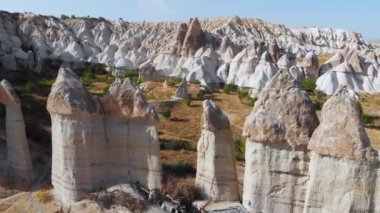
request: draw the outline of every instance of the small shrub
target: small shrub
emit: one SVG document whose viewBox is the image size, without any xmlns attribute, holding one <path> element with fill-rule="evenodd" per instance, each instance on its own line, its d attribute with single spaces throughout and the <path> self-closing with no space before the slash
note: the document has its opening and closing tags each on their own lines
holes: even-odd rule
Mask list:
<svg viewBox="0 0 380 213">
<path fill-rule="evenodd" d="M 55 80 L 56 79 L 42 79 L 38 81 L 38 85 L 42 87 L 50 87 L 54 84 Z"/>
<path fill-rule="evenodd" d="M 302 82 L 302 86 L 303 90 L 304 90 L 309 93 L 313 93 L 315 91 L 316 87 L 315 81 L 310 79 L 306 79 Z"/>
<path fill-rule="evenodd" d="M 124 74 L 124 78 L 128 78 L 136 85 L 140 85 L 142 83 L 142 79 L 139 75 L 139 74 L 133 71 L 129 71 Z"/>
<path fill-rule="evenodd" d="M 362 105 L 360 101 L 356 101 L 356 103 L 359 109 L 360 116 L 362 117 L 363 121 L 366 126 L 369 125 L 373 125 L 375 120 L 375 117 L 372 116 L 367 114 L 363 111 L 363 109 Z"/>
<path fill-rule="evenodd" d="M 232 84 L 226 84 L 225 86 L 224 84 L 223 91 L 224 93 L 229 94 L 231 92 L 236 92 L 238 88 L 236 85 Z"/>
<path fill-rule="evenodd" d="M 106 94 L 108 91 L 110 87 L 110 86 L 108 83 L 103 89 L 103 94 Z"/>
<path fill-rule="evenodd" d="M 32 81 L 28 82 L 25 84 L 24 91 L 24 93 L 28 93 L 29 94 L 33 92 L 34 90 L 38 88 L 38 85 L 34 82 L 30 82 Z"/>
<path fill-rule="evenodd" d="M 242 99 L 248 97 L 248 95 L 249 95 L 247 91 L 238 90 L 237 92 L 239 99 Z"/>
<path fill-rule="evenodd" d="M 172 79 L 167 79 L 165 82 L 165 83 L 167 86 L 172 87 L 176 85 L 175 81 Z"/>
<path fill-rule="evenodd" d="M 176 151 L 181 150 L 196 151 L 196 146 L 192 143 L 185 141 L 163 141 L 165 142 L 161 142 L 160 147 L 161 150 L 174 150 Z"/>
<path fill-rule="evenodd" d="M 197 94 L 196 93 L 196 98 L 199 100 L 204 100 L 205 98 L 205 92 L 203 90 L 199 90 Z"/>
<path fill-rule="evenodd" d="M 174 78 L 175 85 L 176 84 L 180 84 L 182 82 L 182 78 L 178 76 Z"/>
<path fill-rule="evenodd" d="M 191 99 L 190 98 L 186 98 L 185 100 L 184 98 L 184 104 L 189 107 L 191 106 Z"/>
<path fill-rule="evenodd" d="M 171 116 L 172 111 L 171 110 L 170 108 L 166 108 L 162 110 L 161 109 L 160 114 L 165 118 L 170 118 Z"/>
<path fill-rule="evenodd" d="M 313 102 L 315 107 L 317 108 L 315 109 L 321 110 L 328 97 L 327 96 L 326 94 L 321 91 L 317 90 L 314 91 L 315 96 L 312 97 Z"/>
<path fill-rule="evenodd" d="M 81 78 L 83 82 L 90 84 L 95 80 L 95 75 L 91 70 L 87 69 L 84 72 L 83 70 L 82 76 Z"/>
<path fill-rule="evenodd" d="M 199 85 L 200 83 L 200 81 L 198 80 L 194 80 L 189 83 L 194 84 L 195 84 Z"/>
<path fill-rule="evenodd" d="M 167 174 L 178 177 L 184 177 L 191 174 L 191 175 L 196 173 L 194 172 L 196 171 L 191 164 L 186 162 L 186 163 L 182 161 L 177 161 L 173 163 L 163 163 L 162 166 L 163 171 Z"/>
<path fill-rule="evenodd" d="M 134 80 L 134 82 L 136 85 L 140 85 L 142 83 L 142 79 L 143 78 L 139 77 L 138 78 Z"/>
<path fill-rule="evenodd" d="M 124 78 L 131 78 L 129 79 L 138 78 L 139 77 L 138 73 L 131 71 L 129 71 L 124 74 Z"/>
<path fill-rule="evenodd" d="M 235 143 L 235 150 L 239 153 L 243 155 L 245 155 L 246 143 L 246 139 L 244 138 L 240 138 L 236 140 Z"/>
<path fill-rule="evenodd" d="M 365 125 L 373 125 L 375 120 L 375 117 L 372 116 L 365 113 L 361 113 L 363 114 L 361 115 L 363 119 Z"/>
<path fill-rule="evenodd" d="M 250 98 L 249 101 L 248 105 L 251 107 L 254 107 L 256 102 L 258 99 L 258 97 L 253 97 L 255 98 Z"/>
</svg>

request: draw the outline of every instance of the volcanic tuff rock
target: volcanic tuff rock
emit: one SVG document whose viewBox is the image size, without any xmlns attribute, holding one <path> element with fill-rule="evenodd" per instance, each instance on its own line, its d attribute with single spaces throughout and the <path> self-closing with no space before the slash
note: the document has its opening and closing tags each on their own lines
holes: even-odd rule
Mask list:
<svg viewBox="0 0 380 213">
<path fill-rule="evenodd" d="M 314 132 L 309 144 L 309 148 L 311 151 L 311 159 L 309 167 L 310 181 L 306 195 L 305 208 L 305 212 L 380 212 L 380 194 L 379 185 L 380 163 L 376 152 L 372 148 L 363 126 L 358 107 L 352 91 L 343 88 L 328 100 L 324 105 L 322 111 L 322 121 L 319 127 Z"/>
<path fill-rule="evenodd" d="M 343 49 L 358 49 L 361 57 L 369 59 L 364 53 L 373 46 L 365 41 L 360 35 L 343 30 L 322 28 L 288 28 L 282 25 L 271 24 L 261 20 L 245 19 L 237 17 L 200 20 L 193 18 L 188 23 L 172 22 L 148 23 L 134 23 L 121 21 L 115 22 L 109 21 L 102 18 L 72 18 L 64 17 L 60 19 L 55 17 L 34 15 L 29 13 L 13 14 L 5 12 L 0 12 L 0 62 L 3 68 L 10 70 L 23 69 L 38 71 L 45 70 L 41 66 L 44 59 L 59 60 L 66 62 L 81 62 L 100 63 L 119 70 L 136 70 L 143 64 L 149 61 L 154 67 L 158 76 L 179 76 L 189 81 L 196 80 L 200 81 L 203 86 L 212 86 L 221 83 L 233 83 L 239 86 L 261 90 L 267 80 L 268 74 L 255 74 L 258 68 L 266 73 L 275 71 L 272 64 L 257 68 L 259 60 L 264 51 L 268 51 L 272 59 L 270 63 L 275 63 L 284 54 L 308 56 L 309 52 L 317 54 L 336 52 Z M 379 66 L 362 67 L 363 74 L 336 78 L 323 77 L 319 86 L 321 90 L 328 91 L 336 85 L 345 84 L 345 77 L 349 83 L 352 78 L 354 83 L 353 89 L 374 92 L 380 91 L 380 79 L 376 74 Z M 305 70 L 315 80 L 314 62 L 311 67 L 305 62 Z M 362 78 L 366 81 L 355 80 L 355 78 Z M 374 51 L 378 56 L 380 51 Z M 287 69 L 293 66 L 293 61 Z M 350 59 L 348 63 L 354 62 Z"/>
<path fill-rule="evenodd" d="M 6 129 L 7 151 L 7 155 L 8 165 L 11 169 L 18 177 L 23 178 L 31 178 L 32 172 L 32 163 L 27 140 L 23 115 L 21 108 L 20 101 L 17 95 L 10 84 L 6 80 L 2 80 L 0 84 L 0 102 L 5 105 L 6 111 Z"/>
<path fill-rule="evenodd" d="M 304 68 L 306 73 L 306 78 L 313 79 L 311 80 L 316 80 L 319 76 L 319 60 L 317 55 L 313 52 L 308 52 L 305 56 L 305 57 L 298 59 L 299 66 Z"/>
<path fill-rule="evenodd" d="M 204 40 L 203 30 L 199 21 L 197 18 L 195 18 L 190 20 L 190 23 L 189 28 L 184 39 L 181 54 L 183 56 L 193 56 L 199 48 L 203 46 Z M 183 33 L 180 30 L 179 33 Z"/>
<path fill-rule="evenodd" d="M 159 189 L 161 185 L 161 171 L 157 131 L 154 125 L 158 118 L 154 110 L 144 99 L 140 90 L 128 80 L 116 80 L 111 86 L 108 93 L 101 102 L 90 95 L 71 69 L 61 68 L 49 95 L 47 107 L 52 119 L 52 141 L 53 145 L 52 176 L 52 182 L 55 194 L 64 204 L 69 204 L 74 201 L 81 199 L 81 192 L 87 192 L 110 185 L 128 182 L 138 182 L 150 189 Z"/>
<path fill-rule="evenodd" d="M 226 115 L 224 115 L 220 108 L 211 100 L 203 100 L 202 131 L 197 148 L 197 171 L 195 185 L 201 192 L 205 198 L 214 201 L 239 201 L 238 183 L 235 162 L 233 140 L 229 120 Z"/>
<path fill-rule="evenodd" d="M 176 91 L 175 97 L 184 99 L 189 98 L 189 96 L 187 88 L 187 83 L 186 79 L 183 79 L 179 85 Z"/>
<path fill-rule="evenodd" d="M 366 55 L 362 55 L 355 49 L 343 51 L 337 53 L 325 63 L 321 65 L 320 70 L 321 75 L 318 79 L 316 83 L 317 85 L 317 89 L 322 91 L 329 95 L 331 95 L 338 91 L 342 86 L 347 86 L 347 88 L 357 91 L 374 92 L 379 92 L 380 86 L 380 76 L 377 75 L 379 68 L 379 64 L 374 53 Z"/>
<path fill-rule="evenodd" d="M 243 204 L 249 212 L 298 212 L 302 211 L 304 202 L 304 194 L 306 190 L 308 178 L 308 164 L 309 162 L 306 147 L 313 132 L 319 124 L 317 116 L 310 98 L 307 94 L 298 87 L 298 83 L 295 81 L 287 70 L 280 70 L 267 84 L 256 103 L 252 112 L 247 118 L 244 126 L 243 135 L 247 137 L 246 152 L 246 164 L 244 180 Z"/>
</svg>

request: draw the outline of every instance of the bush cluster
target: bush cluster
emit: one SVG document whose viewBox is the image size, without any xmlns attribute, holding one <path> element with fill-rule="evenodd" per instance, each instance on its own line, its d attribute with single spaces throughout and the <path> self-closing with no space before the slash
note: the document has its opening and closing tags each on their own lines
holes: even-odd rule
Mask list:
<svg viewBox="0 0 380 213">
<path fill-rule="evenodd" d="M 191 106 L 191 99 L 190 98 L 186 98 L 185 100 L 184 98 L 184 104 L 189 107 Z"/>
<path fill-rule="evenodd" d="M 195 174 L 196 170 L 191 164 L 186 162 L 180 161 L 176 161 L 172 163 L 163 163 L 162 166 L 163 171 L 167 174 L 177 177 L 184 177 L 188 175 L 192 175 Z"/>
<path fill-rule="evenodd" d="M 236 85 L 232 84 L 226 84 L 225 86 L 224 84 L 223 91 L 224 93 L 229 94 L 231 92 L 235 92 L 239 89 L 238 88 Z"/>
<path fill-rule="evenodd" d="M 161 110 L 160 113 L 164 118 L 170 118 L 171 116 L 172 111 L 171 110 L 170 108 L 165 108 Z"/>
<path fill-rule="evenodd" d="M 204 90 L 199 90 L 197 94 L 196 93 L 196 98 L 199 100 L 204 100 L 205 98 L 205 94 Z"/>
<path fill-rule="evenodd" d="M 192 151 L 196 151 L 196 145 L 186 141 L 165 141 L 160 143 L 160 149 L 163 150 L 176 150 L 174 151 L 183 150 Z"/>
<path fill-rule="evenodd" d="M 363 120 L 363 121 L 366 126 L 371 125 L 373 125 L 375 120 L 375 117 L 372 116 L 367 114 L 363 111 L 363 109 L 362 105 L 360 101 L 357 101 L 356 103 L 359 109 L 359 111 L 360 115 Z"/>
<path fill-rule="evenodd" d="M 249 98 L 249 103 L 247 104 L 251 107 L 254 107 L 256 102 L 258 99 L 258 97 L 253 97 L 255 98 Z"/>
<path fill-rule="evenodd" d="M 314 92 L 316 88 L 316 84 L 314 80 L 308 79 L 304 79 L 306 80 L 302 81 L 302 89 L 309 93 L 313 93 Z"/>
</svg>

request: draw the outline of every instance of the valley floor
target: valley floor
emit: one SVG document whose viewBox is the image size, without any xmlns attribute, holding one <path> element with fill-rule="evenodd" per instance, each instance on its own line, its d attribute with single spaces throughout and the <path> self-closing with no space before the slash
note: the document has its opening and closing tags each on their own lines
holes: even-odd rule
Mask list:
<svg viewBox="0 0 380 213">
<path fill-rule="evenodd" d="M 168 186 L 167 193 L 176 195 L 180 187 L 191 187 L 194 182 L 197 157 L 196 152 L 196 147 L 201 131 L 202 100 L 196 98 L 201 86 L 197 84 L 190 84 L 188 88 L 192 98 L 190 104 L 182 100 L 173 101 L 171 97 L 175 95 L 176 86 L 166 86 L 161 82 L 149 82 L 144 85 L 146 98 L 157 106 L 157 110 L 160 115 L 160 121 L 158 127 L 161 146 L 161 156 L 164 173 L 164 186 Z M 15 87 L 21 98 L 28 133 L 33 133 L 32 138 L 39 146 L 32 145 L 33 162 L 38 171 L 44 172 L 44 177 L 33 184 L 23 183 L 18 183 L 18 187 L 9 187 L 5 184 L 3 175 L 0 187 L 0 212 L 17 212 L 21 209 L 29 209 L 33 212 L 40 212 L 41 208 L 46 212 L 56 212 L 60 210 L 59 204 L 55 203 L 51 191 L 49 162 L 45 161 L 50 155 L 47 151 L 50 147 L 50 138 L 49 117 L 45 109 L 47 94 L 52 83 L 50 79 L 38 84 L 46 85 L 34 90 L 29 94 L 25 91 L 24 84 L 15 85 Z M 242 186 L 244 171 L 244 155 L 238 142 L 242 140 L 242 130 L 245 119 L 252 110 L 251 106 L 235 92 L 225 93 L 222 89 L 209 94 L 205 94 L 205 98 L 210 98 L 216 101 L 223 111 L 229 117 L 236 146 L 236 152 L 238 176 Z M 380 150 L 380 94 L 375 95 L 361 94 L 361 101 L 364 112 L 374 118 L 373 124 L 365 126 L 370 139 L 371 143 L 375 149 Z M 93 202 L 85 201 L 73 207 L 90 212 L 100 209 Z M 94 81 L 89 86 L 89 90 L 97 94 L 102 94 L 107 83 Z M 161 112 L 167 108 L 171 112 L 170 117 L 165 118 Z M 5 150 L 5 141 L 0 142 L 1 150 Z M 4 129 L 4 119 L 0 119 L 0 126 Z M 0 153 L 1 161 L 3 161 L 4 153 Z M 30 125 L 41 121 L 39 125 Z M 320 116 L 320 109 L 317 114 Z M 1 116 L 5 112 L 0 112 Z M 2 164 L 0 170 L 3 170 Z M 35 135 L 41 133 L 43 135 Z"/>
</svg>

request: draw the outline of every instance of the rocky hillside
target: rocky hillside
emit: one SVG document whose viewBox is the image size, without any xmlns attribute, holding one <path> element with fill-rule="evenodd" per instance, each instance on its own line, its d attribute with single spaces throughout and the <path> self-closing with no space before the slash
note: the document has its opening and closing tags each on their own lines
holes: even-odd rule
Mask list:
<svg viewBox="0 0 380 213">
<path fill-rule="evenodd" d="M 41 16 L 28 13 L 16 13 L 0 12 L 0 62 L 2 69 L 13 70 L 32 70 L 39 73 L 44 70 L 43 63 L 45 59 L 58 60 L 64 62 L 85 62 L 103 64 L 116 71 L 143 70 L 147 68 L 156 76 L 179 76 L 185 78 L 189 81 L 200 81 L 202 85 L 208 86 L 223 83 L 235 84 L 239 86 L 260 90 L 264 87 L 266 82 L 278 71 L 279 63 L 287 68 L 294 66 L 305 69 L 295 69 L 296 75 L 315 80 L 324 73 L 319 72 L 319 62 L 313 58 L 306 58 L 310 56 L 341 52 L 348 61 L 347 51 L 357 51 L 358 59 L 363 72 L 358 75 L 350 69 L 344 69 L 344 74 L 338 74 L 337 79 L 324 78 L 319 89 L 328 93 L 332 90 L 346 84 L 351 88 L 358 91 L 375 92 L 380 91 L 380 81 L 377 77 L 378 63 L 377 58 L 380 52 L 364 39 L 360 34 L 338 29 L 318 28 L 288 28 L 282 25 L 273 24 L 257 19 L 247 19 L 236 17 L 199 20 L 196 18 L 190 19 L 188 23 L 174 22 L 146 23 L 134 23 L 121 21 L 110 21 L 103 18 L 80 18 L 63 16 L 59 18 L 50 16 Z M 367 54 L 371 51 L 375 53 L 368 59 Z M 342 68 L 335 70 L 333 65 L 330 71 L 341 71 Z M 359 83 L 350 83 L 359 77 Z"/>
</svg>

